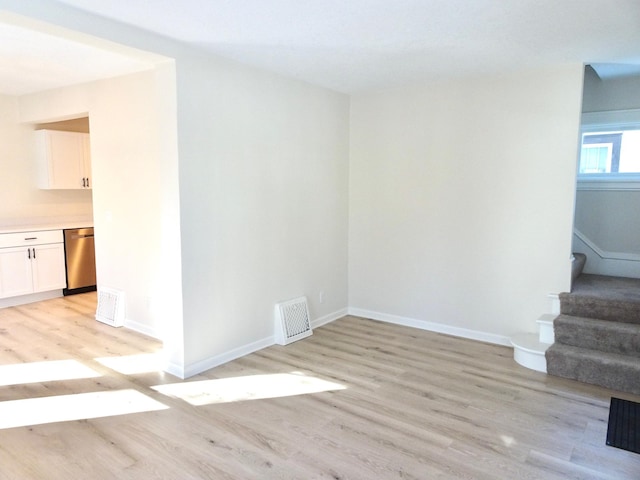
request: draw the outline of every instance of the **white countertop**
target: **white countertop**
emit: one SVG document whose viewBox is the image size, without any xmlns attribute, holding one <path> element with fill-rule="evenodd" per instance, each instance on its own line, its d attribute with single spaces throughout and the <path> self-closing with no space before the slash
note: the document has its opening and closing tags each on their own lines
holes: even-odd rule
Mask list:
<svg viewBox="0 0 640 480">
<path fill-rule="evenodd" d="M 93 227 L 93 221 L 88 221 L 67 221 L 52 223 L 38 223 L 12 226 L 8 225 L 0 226 L 0 234 L 9 233 L 17 233 L 31 231 L 61 230 L 72 228 L 84 228 Z"/>
</svg>

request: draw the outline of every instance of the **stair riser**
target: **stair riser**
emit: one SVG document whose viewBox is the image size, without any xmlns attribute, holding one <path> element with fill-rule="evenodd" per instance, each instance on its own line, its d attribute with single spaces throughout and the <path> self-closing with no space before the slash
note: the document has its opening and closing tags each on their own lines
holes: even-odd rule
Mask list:
<svg viewBox="0 0 640 480">
<path fill-rule="evenodd" d="M 610 322 L 613 324 L 608 329 L 606 325 L 591 326 L 583 325 L 567 324 L 557 321 L 555 325 L 555 339 L 556 343 L 589 349 L 631 356 L 640 358 L 640 325 L 635 333 L 629 332 L 629 328 L 616 329 L 616 322 Z"/>
<path fill-rule="evenodd" d="M 626 303 L 618 304 L 595 298 L 587 299 L 583 298 L 577 299 L 561 294 L 561 300 L 560 313 L 564 315 L 599 319 L 620 322 L 640 324 L 640 304 L 634 303 Z"/>
<path fill-rule="evenodd" d="M 553 344 L 555 340 L 554 328 L 553 321 L 538 321 L 539 331 L 539 341 L 542 343 Z"/>
<path fill-rule="evenodd" d="M 520 349 L 516 346 L 514 346 L 514 360 L 519 364 L 527 368 L 544 373 L 546 373 L 546 360 L 544 352 L 533 352 L 527 351 Z"/>
<path fill-rule="evenodd" d="M 640 383 L 634 380 L 640 378 L 640 362 L 633 366 L 605 360 L 601 361 L 593 358 L 582 358 L 564 354 L 563 352 L 549 349 L 546 354 L 547 366 L 547 372 L 552 375 L 575 380 L 633 394 L 640 394 Z"/>
</svg>

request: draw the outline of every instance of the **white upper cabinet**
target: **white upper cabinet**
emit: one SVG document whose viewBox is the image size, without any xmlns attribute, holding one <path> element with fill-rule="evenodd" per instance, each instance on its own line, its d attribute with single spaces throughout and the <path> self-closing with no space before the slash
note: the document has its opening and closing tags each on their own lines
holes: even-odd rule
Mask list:
<svg viewBox="0 0 640 480">
<path fill-rule="evenodd" d="M 39 187 L 43 189 L 90 189 L 92 185 L 89 134 L 75 132 L 48 130 L 39 130 L 35 132 L 36 136 L 40 172 Z"/>
</svg>

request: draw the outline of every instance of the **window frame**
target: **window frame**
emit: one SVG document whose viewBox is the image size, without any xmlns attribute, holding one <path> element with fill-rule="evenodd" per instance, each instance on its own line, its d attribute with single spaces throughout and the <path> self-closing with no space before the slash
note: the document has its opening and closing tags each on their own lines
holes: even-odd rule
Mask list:
<svg viewBox="0 0 640 480">
<path fill-rule="evenodd" d="M 624 110 L 583 113 L 581 118 L 580 139 L 576 168 L 577 190 L 633 190 L 640 191 L 640 172 L 634 173 L 579 174 L 580 153 L 582 149 L 582 139 L 584 134 L 612 131 L 640 130 L 640 108 L 631 110 Z"/>
</svg>

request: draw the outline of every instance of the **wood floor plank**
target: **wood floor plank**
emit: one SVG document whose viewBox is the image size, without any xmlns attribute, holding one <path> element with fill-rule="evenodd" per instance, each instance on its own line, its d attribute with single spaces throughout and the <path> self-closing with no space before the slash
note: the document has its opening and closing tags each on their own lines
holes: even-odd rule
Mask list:
<svg viewBox="0 0 640 480">
<path fill-rule="evenodd" d="M 63 398 L 95 392 L 133 392 L 161 405 L 163 409 L 0 429 L 0 480 L 89 478 L 96 479 L 414 479 L 640 479 L 640 455 L 604 445 L 610 396 L 640 401 L 639 397 L 541 374 L 516 365 L 510 348 L 349 316 L 316 329 L 311 337 L 287 346 L 273 346 L 182 381 L 156 369 L 125 375 L 99 359 L 158 353 L 162 345 L 156 340 L 123 328 L 114 328 L 95 321 L 96 292 L 0 310 L 0 376 L 3 366 L 70 360 L 95 372 L 94 377 L 54 379 L 31 382 L 0 381 L 0 407 L 33 398 Z M 247 394 L 257 395 L 256 380 L 284 374 L 327 385 L 327 390 L 295 395 L 279 392 L 276 380 L 269 384 L 268 398 L 244 401 L 237 391 L 233 401 L 226 401 L 221 392 L 207 393 L 207 388 L 219 388 L 221 380 L 243 380 L 248 386 Z M 164 394 L 161 387 L 199 385 L 201 406 L 191 404 L 177 394 Z"/>
</svg>

